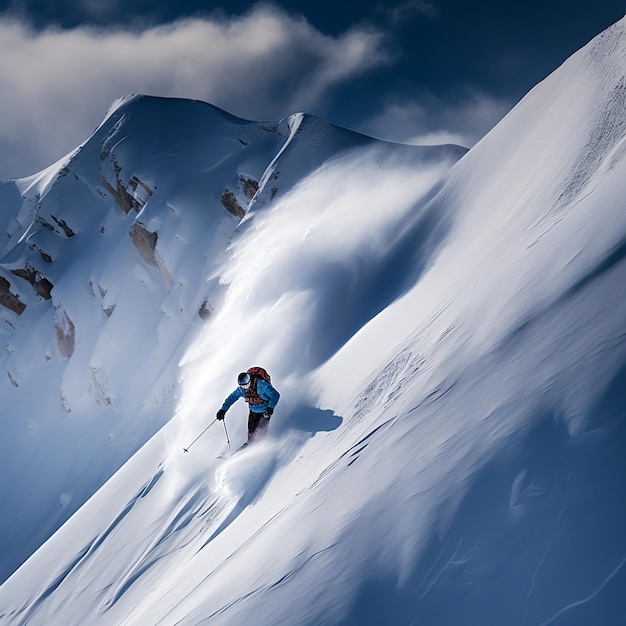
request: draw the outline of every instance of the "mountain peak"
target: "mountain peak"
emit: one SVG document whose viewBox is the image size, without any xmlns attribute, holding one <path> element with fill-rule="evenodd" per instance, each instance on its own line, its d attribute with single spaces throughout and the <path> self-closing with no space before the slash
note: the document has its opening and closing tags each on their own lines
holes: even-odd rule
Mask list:
<svg viewBox="0 0 626 626">
<path fill-rule="evenodd" d="M 276 122 L 246 121 L 200 101 L 133 95 L 116 100 L 90 138 L 58 162 L 36 175 L 0 184 L 5 241 L 0 261 L 0 319 L 5 350 L 0 360 L 0 369 L 5 372 L 0 390 L 14 410 L 15 432 L 3 463 L 7 473 L 18 458 L 63 459 L 50 473 L 46 489 L 41 487 L 35 474 L 24 477 L 23 488 L 54 494 L 28 523 L 7 522 L 3 532 L 17 548 L 6 561 L 5 577 L 94 492 L 176 412 L 180 386 L 179 362 L 195 336 L 211 325 L 224 306 L 227 289 L 224 282 L 231 243 L 247 228 L 242 219 L 275 206 L 315 172 L 351 154 L 376 149 L 422 161 L 441 175 L 459 158 L 460 154 L 385 144 L 299 112 Z M 68 491 L 66 484 L 75 458 L 88 449 L 90 469 L 80 468 L 83 480 L 59 509 L 55 501 Z M 46 448 L 49 441 L 55 441 L 55 455 Z M 31 415 L 49 416 L 33 423 Z"/>
</svg>

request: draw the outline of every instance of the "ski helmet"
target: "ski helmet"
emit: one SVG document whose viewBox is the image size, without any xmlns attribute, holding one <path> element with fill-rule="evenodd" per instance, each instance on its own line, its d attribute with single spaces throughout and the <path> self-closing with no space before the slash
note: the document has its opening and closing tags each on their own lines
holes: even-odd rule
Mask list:
<svg viewBox="0 0 626 626">
<path fill-rule="evenodd" d="M 238 376 L 238 385 L 244 388 L 246 388 L 249 386 L 251 378 L 249 373 L 247 372 L 241 372 Z"/>
</svg>

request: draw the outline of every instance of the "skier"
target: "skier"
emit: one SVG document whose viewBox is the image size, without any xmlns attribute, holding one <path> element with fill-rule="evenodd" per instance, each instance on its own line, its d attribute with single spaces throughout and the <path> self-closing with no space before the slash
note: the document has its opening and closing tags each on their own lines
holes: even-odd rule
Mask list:
<svg viewBox="0 0 626 626">
<path fill-rule="evenodd" d="M 280 396 L 279 392 L 272 386 L 269 374 L 263 368 L 254 367 L 245 372 L 241 372 L 238 376 L 238 386 L 224 401 L 222 406 L 216 415 L 218 420 L 223 420 L 230 406 L 240 398 L 244 398 L 249 406 L 248 429 L 248 439 L 244 446 L 265 436 L 268 428 L 270 419 Z"/>
</svg>

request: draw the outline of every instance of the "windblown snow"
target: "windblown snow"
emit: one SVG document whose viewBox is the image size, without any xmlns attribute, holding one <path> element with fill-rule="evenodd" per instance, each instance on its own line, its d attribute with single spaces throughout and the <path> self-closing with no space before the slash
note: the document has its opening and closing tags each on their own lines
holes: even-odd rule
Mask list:
<svg viewBox="0 0 626 626">
<path fill-rule="evenodd" d="M 2 487 L 0 622 L 10 625 L 388 624 L 613 625 L 626 620 L 626 509 L 623 499 L 626 392 L 626 210 L 626 19 L 603 32 L 528 94 L 502 122 L 474 148 L 405 146 L 368 138 L 300 113 L 275 123 L 241 120 L 202 102 L 133 96 L 116 101 L 96 132 L 74 152 L 40 174 L 0 184 L 0 297 L 3 433 L 0 456 Z M 219 456 L 245 440 L 246 412 L 242 402 L 230 409 L 225 423 L 209 425 L 240 371 L 254 364 L 267 367 L 281 396 L 266 440 L 224 460 Z"/>
</svg>

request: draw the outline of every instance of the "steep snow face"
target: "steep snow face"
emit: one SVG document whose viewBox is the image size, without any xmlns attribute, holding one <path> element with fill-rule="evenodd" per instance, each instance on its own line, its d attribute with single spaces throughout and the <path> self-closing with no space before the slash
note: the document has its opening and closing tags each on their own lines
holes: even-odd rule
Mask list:
<svg viewBox="0 0 626 626">
<path fill-rule="evenodd" d="M 453 347 L 470 355 L 496 347 L 515 329 L 526 329 L 530 323 L 620 264 L 626 221 L 626 214 L 620 209 L 621 177 L 626 139 L 626 45 L 624 39 L 624 21 L 620 22 L 591 42 L 527 95 L 499 126 L 468 153 L 447 177 L 444 189 L 434 201 L 432 211 L 450 225 L 444 243 L 437 251 L 436 264 L 417 283 L 410 297 L 389 308 L 379 323 L 385 327 L 384 337 L 395 353 L 403 340 L 418 329 L 434 338 L 454 335 L 449 329 L 471 324 L 471 329 Z M 354 374 L 354 387 L 360 386 L 362 377 L 380 358 L 373 355 L 369 363 L 361 353 L 356 360 L 363 364 Z M 370 341 L 383 336 L 374 322 L 366 331 Z M 585 333 L 590 351 L 594 329 L 592 323 Z M 410 309 L 421 320 L 418 326 L 408 313 Z M 606 380 L 604 370 L 598 379 Z"/>
<path fill-rule="evenodd" d="M 228 249 L 244 218 L 266 210 L 327 162 L 379 146 L 381 156 L 424 160 L 437 174 L 428 184 L 432 184 L 465 152 L 459 148 L 425 149 L 384 144 L 300 113 L 278 122 L 254 122 L 238 119 L 205 103 L 133 96 L 116 101 L 95 133 L 73 153 L 35 176 L 0 184 L 0 201 L 4 238 L 0 260 L 0 333 L 5 347 L 0 357 L 0 390 L 6 417 L 0 452 L 3 506 L 17 513 L 3 517 L 0 528 L 3 546 L 0 576 L 4 579 L 94 492 L 177 411 L 180 400 L 180 361 L 198 333 L 204 334 L 227 309 L 225 276 L 233 262 Z M 282 219 L 291 222 L 295 216 L 286 213 Z"/>
<path fill-rule="evenodd" d="M 337 238 L 311 220 L 301 226 L 305 236 L 280 239 L 280 252 L 270 248 L 264 258 L 281 283 L 300 286 L 290 298 L 272 299 L 263 320 L 267 360 L 285 347 L 284 335 L 272 342 L 279 328 L 296 329 L 289 350 L 297 376 L 279 378 L 291 403 L 278 429 L 278 467 L 256 501 L 257 486 L 240 478 L 244 459 L 215 471 L 219 487 L 226 473 L 247 509 L 199 534 L 208 541 L 178 571 L 169 573 L 133 618 L 164 623 L 239 623 L 253 618 L 265 623 L 463 623 L 524 624 L 620 622 L 626 609 L 622 591 L 626 570 L 625 511 L 623 500 L 625 427 L 626 303 L 621 295 L 625 278 L 625 129 L 626 40 L 622 21 L 583 49 L 536 89 L 495 130 L 452 169 L 439 193 L 393 225 L 393 238 L 380 237 L 384 255 L 372 239 L 353 241 L 352 222 L 342 223 L 336 214 L 325 216 Z M 377 270 L 394 255 L 404 283 L 388 301 L 384 296 L 396 281 L 382 271 L 378 281 L 357 280 L 360 265 L 374 259 Z M 243 258 L 262 234 L 277 233 L 279 207 L 234 245 Z M 262 298 L 265 274 L 249 281 L 243 293 L 234 279 L 230 294 L 245 311 L 248 297 Z M 293 194 L 293 206 L 327 188 L 324 178 L 309 180 Z M 283 456 L 306 426 L 317 432 L 288 459 Z M 372 233 L 384 232 L 371 211 L 364 211 Z M 332 289 L 342 269 L 351 277 L 336 290 Z M 364 208 L 368 202 L 352 191 L 353 205 Z M 352 261 L 350 273 L 341 263 L 343 250 Z M 351 308 L 339 297 L 351 286 Z M 367 285 L 368 298 L 361 299 L 357 285 Z M 366 308 L 368 324 L 354 320 Z M 308 403 L 301 400 L 302 388 L 310 390 Z M 315 340 L 302 339 L 311 329 Z"/>
<path fill-rule="evenodd" d="M 623 502 L 626 388 L 625 300 L 621 295 L 626 275 L 624 86 L 626 82 L 626 40 L 624 20 L 598 37 L 532 91 L 500 125 L 446 173 L 452 149 L 414 150 L 371 145 L 322 160 L 281 194 L 268 195 L 270 180 L 288 168 L 281 158 L 307 163 L 294 139 L 321 121 L 296 115 L 288 120 L 290 142 L 261 178 L 264 187 L 207 275 L 219 285 L 221 300 L 210 320 L 184 346 L 180 403 L 174 417 L 0 588 L 0 617 L 9 624 L 370 624 L 391 623 L 527 625 L 621 623 L 625 614 L 626 512 Z M 256 363 L 267 366 L 282 395 L 267 441 L 222 462 L 216 455 L 245 438 L 245 412 L 240 405 L 230 409 L 226 429 L 217 422 L 185 454 L 181 451 L 209 424 L 240 369 Z"/>
</svg>

